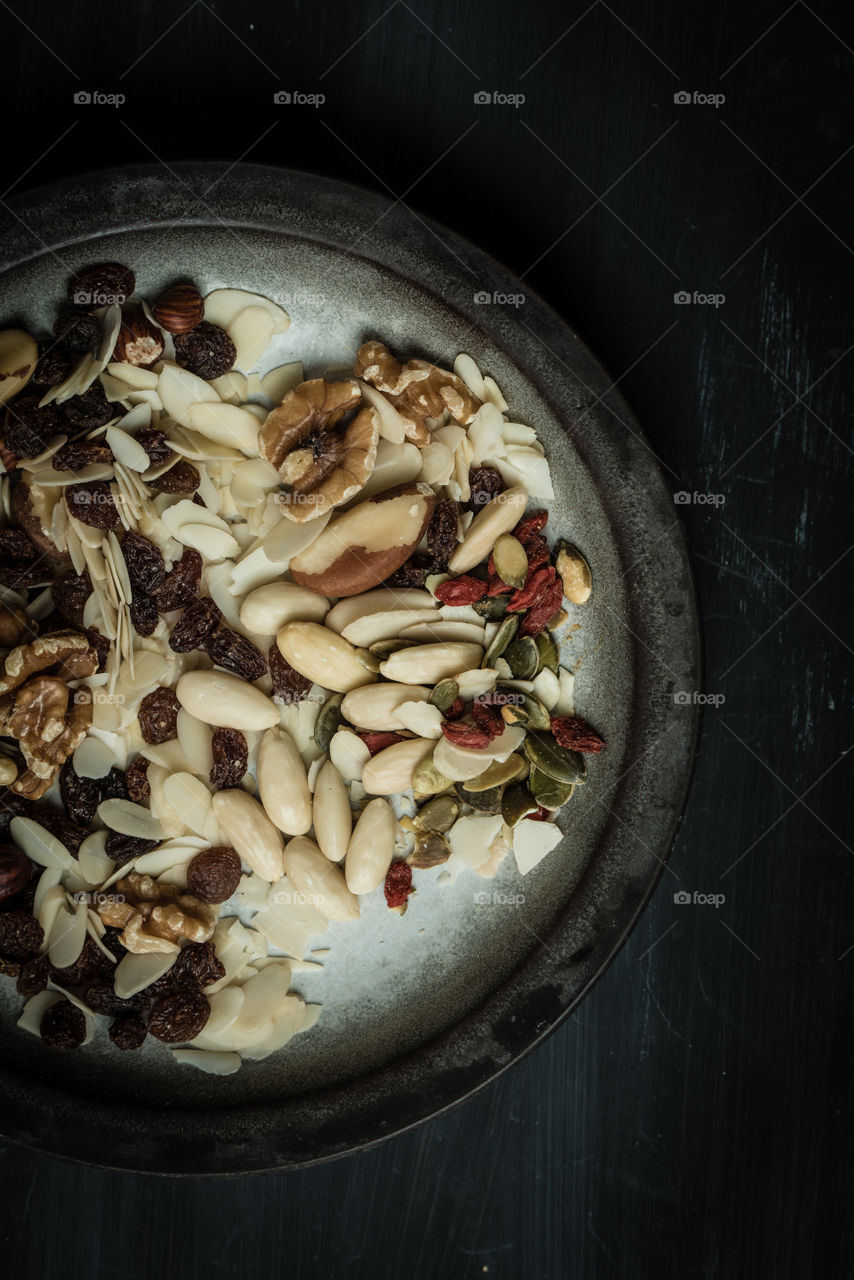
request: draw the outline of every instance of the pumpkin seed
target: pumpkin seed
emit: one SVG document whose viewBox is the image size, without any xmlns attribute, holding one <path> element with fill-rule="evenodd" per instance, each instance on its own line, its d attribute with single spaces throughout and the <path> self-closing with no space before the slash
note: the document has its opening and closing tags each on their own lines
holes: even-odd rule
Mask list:
<svg viewBox="0 0 854 1280">
<path fill-rule="evenodd" d="M 514 677 L 518 679 L 532 679 L 536 673 L 539 661 L 539 655 L 536 643 L 531 637 L 525 636 L 517 639 L 505 649 L 502 655 L 510 667 Z"/>
<path fill-rule="evenodd" d="M 524 698 L 524 708 L 528 716 L 527 726 L 530 731 L 550 731 L 551 719 L 549 712 L 542 702 L 527 694 Z"/>
<path fill-rule="evenodd" d="M 455 786 L 455 790 L 460 800 L 481 812 L 492 814 L 499 814 L 501 810 L 504 787 L 500 786 L 474 792 L 467 790 L 459 781 Z"/>
<path fill-rule="evenodd" d="M 501 709 L 502 718 L 509 725 L 516 725 L 527 726 L 529 716 L 522 702 L 518 703 L 514 702 L 504 704 Z"/>
<path fill-rule="evenodd" d="M 515 614 L 505 617 L 484 655 L 481 665 L 482 669 L 492 667 L 497 659 L 502 656 L 515 637 L 519 624 L 519 616 Z"/>
<path fill-rule="evenodd" d="M 546 667 L 556 675 L 559 667 L 559 650 L 557 645 L 547 629 L 538 635 L 535 641 L 538 652 L 538 663 L 537 674 Z"/>
<path fill-rule="evenodd" d="M 341 706 L 344 695 L 340 693 L 334 693 L 324 703 L 317 717 L 314 733 L 314 742 L 321 752 L 328 753 L 330 744 L 333 737 L 338 730 L 341 718 Z"/>
<path fill-rule="evenodd" d="M 506 617 L 509 594 L 492 597 L 486 597 L 473 605 L 474 610 L 487 621 L 501 621 Z"/>
<path fill-rule="evenodd" d="M 389 639 L 379 640 L 370 645 L 368 651 L 372 656 L 381 661 L 388 657 L 391 654 L 405 648 L 411 647 L 417 642 L 399 637 Z"/>
<path fill-rule="evenodd" d="M 504 761 L 494 761 L 483 773 L 465 783 L 467 791 L 475 793 L 503 785 L 526 776 L 529 767 L 526 759 L 518 753 L 513 753 Z"/>
<path fill-rule="evenodd" d="M 524 585 L 528 572 L 528 557 L 522 544 L 511 534 L 503 534 L 497 539 L 493 552 L 493 561 L 497 575 L 505 583 L 519 589 Z"/>
<path fill-rule="evenodd" d="M 508 826 L 513 827 L 521 820 L 538 809 L 538 804 L 526 787 L 522 785 L 515 785 L 505 789 L 502 800 L 501 811 L 504 820 Z"/>
<path fill-rule="evenodd" d="M 355 648 L 355 655 L 359 662 L 369 671 L 377 675 L 380 670 L 380 660 L 366 648 Z"/>
<path fill-rule="evenodd" d="M 459 815 L 460 807 L 458 802 L 450 795 L 441 795 L 427 802 L 418 812 L 415 819 L 416 826 L 426 832 L 436 832 L 443 833 L 449 830 Z"/>
<path fill-rule="evenodd" d="M 586 779 L 586 764 L 581 753 L 562 747 L 549 735 L 538 733 L 530 733 L 525 737 L 524 750 L 531 763 L 549 777 L 557 781 L 567 783 L 583 783 Z"/>
<path fill-rule="evenodd" d="M 449 846 L 440 833 L 433 831 L 417 834 L 413 852 L 409 854 L 406 860 L 409 865 L 417 869 L 427 869 L 440 865 L 448 860 L 451 851 Z"/>
<path fill-rule="evenodd" d="M 532 766 L 528 780 L 528 786 L 538 804 L 547 809 L 552 810 L 559 809 L 572 795 L 575 784 L 558 781 L 550 777 L 537 768 Z"/>
<path fill-rule="evenodd" d="M 455 680 L 448 678 L 439 681 L 428 699 L 429 703 L 438 708 L 443 713 L 450 708 L 459 695 L 459 685 Z"/>
<path fill-rule="evenodd" d="M 452 787 L 452 782 L 439 771 L 433 763 L 432 753 L 418 763 L 415 767 L 412 774 L 412 787 L 416 798 L 434 795 L 447 791 Z"/>
<path fill-rule="evenodd" d="M 555 548 L 556 568 L 562 580 L 566 599 L 575 604 L 584 604 L 590 596 L 592 588 L 592 574 L 588 563 L 577 547 L 561 539 Z"/>
</svg>

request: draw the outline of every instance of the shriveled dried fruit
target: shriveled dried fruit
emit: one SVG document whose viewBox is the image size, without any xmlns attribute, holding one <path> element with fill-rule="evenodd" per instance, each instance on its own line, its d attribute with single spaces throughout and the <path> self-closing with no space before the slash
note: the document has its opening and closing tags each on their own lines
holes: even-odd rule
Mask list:
<svg viewBox="0 0 854 1280">
<path fill-rule="evenodd" d="M 112 451 L 108 446 L 92 441 L 70 441 L 59 449 L 53 456 L 53 465 L 55 470 L 77 472 L 88 466 L 107 463 L 111 465 L 114 460 Z"/>
<path fill-rule="evenodd" d="M 83 1012 L 66 1000 L 62 1000 L 50 1006 L 45 1012 L 40 1023 L 40 1033 L 42 1040 L 49 1048 L 63 1050 L 75 1049 L 84 1043 L 86 1032 L 86 1020 Z"/>
<path fill-rule="evenodd" d="M 71 817 L 53 810 L 39 808 L 33 815 L 35 819 L 56 837 L 75 858 L 82 842 L 89 833 L 88 824 L 84 824 L 75 820 Z"/>
<path fill-rule="evenodd" d="M 427 577 L 433 570 L 431 557 L 417 553 L 406 561 L 386 579 L 384 585 L 392 588 L 403 589 L 423 587 Z"/>
<path fill-rule="evenodd" d="M 212 380 L 230 371 L 236 358 L 236 347 L 224 329 L 203 320 L 193 330 L 175 337 L 175 353 L 177 363 L 197 376 L 207 380 Z"/>
<path fill-rule="evenodd" d="M 280 652 L 278 645 L 274 642 L 268 653 L 268 662 L 272 683 L 272 695 L 275 700 L 287 704 L 303 701 L 308 695 L 312 687 L 312 681 L 295 670 Z"/>
<path fill-rule="evenodd" d="M 170 977 L 175 986 L 183 988 L 199 989 L 212 984 L 225 976 L 225 967 L 216 955 L 212 941 L 201 943 L 190 943 L 183 947 L 170 971 Z"/>
<path fill-rule="evenodd" d="M 87 985 L 95 979 L 103 976 L 111 967 L 91 938 L 87 937 L 76 961 L 71 965 L 61 968 L 51 968 L 51 980 L 65 988 L 75 988 Z"/>
<path fill-rule="evenodd" d="M 242 872 L 241 859 L 234 849 L 228 846 L 214 846 L 195 855 L 188 865 L 187 874 L 188 891 L 203 901 L 213 904 L 225 902 L 236 891 Z"/>
<path fill-rule="evenodd" d="M 60 796 L 70 819 L 86 827 L 92 823 L 99 801 L 99 788 L 97 780 L 81 777 L 76 773 L 72 759 L 67 759 L 63 765 L 59 773 Z"/>
<path fill-rule="evenodd" d="M 157 745 L 177 737 L 177 720 L 180 704 L 174 689 L 164 686 L 159 686 L 147 694 L 140 702 L 138 717 L 141 733 L 144 741 L 152 745 Z"/>
<path fill-rule="evenodd" d="M 48 956 L 44 955 L 36 956 L 22 964 L 17 978 L 16 987 L 17 993 L 27 999 L 45 990 L 50 976 L 50 964 Z"/>
<path fill-rule="evenodd" d="M 40 388 L 46 388 L 58 385 L 65 381 L 72 371 L 73 363 L 70 351 L 61 343 L 48 341 L 40 344 L 40 355 L 31 379 L 32 384 Z"/>
<path fill-rule="evenodd" d="M 10 960 L 27 961 L 37 953 L 44 939 L 44 934 L 41 926 L 36 918 L 23 910 L 8 910 L 0 914 L 0 956 Z"/>
<path fill-rule="evenodd" d="M 215 729 L 211 739 L 212 763 L 210 774 L 211 784 L 219 791 L 239 786 L 248 769 L 248 744 L 243 732 L 232 728 L 220 727 Z"/>
<path fill-rule="evenodd" d="M 85 605 L 92 591 L 92 584 L 88 572 L 78 574 L 71 568 L 54 579 L 51 589 L 54 605 L 64 621 L 71 627 L 82 627 Z"/>
<path fill-rule="evenodd" d="M 444 718 L 451 722 L 459 720 L 466 713 L 466 705 L 464 701 L 461 697 L 456 697 L 444 711 Z"/>
<path fill-rule="evenodd" d="M 63 430 L 63 419 L 54 403 L 39 408 L 39 396 L 24 396 L 5 406 L 2 421 L 2 437 L 6 448 L 21 458 L 34 458 L 43 451 L 54 437 Z"/>
<path fill-rule="evenodd" d="M 590 753 L 599 753 L 606 744 L 599 734 L 583 719 L 577 716 L 559 716 L 551 718 L 551 731 L 558 743 L 563 747 L 576 751 Z"/>
<path fill-rule="evenodd" d="M 110 831 L 105 842 L 105 853 L 120 867 L 128 862 L 156 848 L 160 844 L 158 840 L 142 838 L 123 834 L 118 832 Z"/>
<path fill-rule="evenodd" d="M 471 715 L 476 725 L 494 738 L 499 736 L 504 730 L 505 724 L 500 707 L 484 698 L 476 698 L 471 705 Z"/>
<path fill-rule="evenodd" d="M 49 569 L 43 557 L 38 551 L 26 533 L 18 529 L 0 529 L 0 582 L 14 588 L 24 588 L 42 581 L 49 576 Z"/>
<path fill-rule="evenodd" d="M 29 816 L 28 812 L 32 807 L 32 802 L 25 797 L 18 794 L 3 785 L 0 789 L 0 839 L 7 839 L 12 818 L 16 816 Z"/>
<path fill-rule="evenodd" d="M 13 844 L 2 844 L 0 848 L 0 901 L 5 901 L 13 897 L 24 889 L 32 878 L 34 868 L 28 857 Z"/>
<path fill-rule="evenodd" d="M 404 905 L 412 891 L 412 867 L 405 862 L 397 861 L 390 866 L 385 878 L 384 891 L 387 904 L 390 908 L 398 908 Z"/>
<path fill-rule="evenodd" d="M 151 466 L 159 466 L 174 454 L 164 431 L 151 426 L 141 427 L 134 435 L 136 441 L 145 451 L 149 459 Z"/>
<path fill-rule="evenodd" d="M 436 502 L 426 533 L 427 548 L 432 561 L 432 572 L 437 573 L 444 572 L 456 545 L 458 525 L 458 504 L 452 499 L 448 498 Z"/>
<path fill-rule="evenodd" d="M 101 977 L 86 986 L 83 998 L 87 1006 L 95 1013 L 107 1016 L 121 1016 L 146 1010 L 150 1001 L 147 991 L 142 991 L 129 998 L 123 998 L 116 995 L 113 983 L 108 977 Z M 105 943 L 112 952 L 115 946 L 105 936 Z"/>
<path fill-rule="evenodd" d="M 125 772 L 117 766 L 113 766 L 105 777 L 99 781 L 100 793 L 100 800 L 113 799 L 129 799 L 129 795 Z"/>
<path fill-rule="evenodd" d="M 112 489 L 108 483 L 103 481 L 91 481 L 66 486 L 65 495 L 69 510 L 74 517 L 87 525 L 103 530 L 115 529 L 119 522 L 119 515 Z"/>
<path fill-rule="evenodd" d="M 470 498 L 464 505 L 465 509 L 475 512 L 492 500 L 497 494 L 504 491 L 505 485 L 501 474 L 496 468 L 489 466 L 482 466 L 469 471 Z"/>
<path fill-rule="evenodd" d="M 156 1039 L 166 1043 L 177 1043 L 191 1040 L 202 1032 L 210 1015 L 210 1006 L 205 996 L 200 992 L 184 986 L 179 990 L 156 1000 L 149 1015 L 148 1030 Z"/>
<path fill-rule="evenodd" d="M 155 490 L 163 493 L 188 495 L 196 492 L 201 482 L 201 477 L 198 469 L 185 459 L 181 459 L 173 466 L 159 476 L 146 482 Z"/>
<path fill-rule="evenodd" d="M 357 731 L 357 735 L 368 748 L 372 757 L 373 756 L 388 747 L 405 740 L 405 735 L 391 731 L 385 732 Z"/>
<path fill-rule="evenodd" d="M 151 596 L 143 596 L 137 595 L 132 599 L 129 612 L 132 625 L 138 634 L 143 637 L 147 637 L 153 634 L 157 627 L 159 620 L 158 610 Z"/>
<path fill-rule="evenodd" d="M 209 597 L 202 597 L 187 607 L 173 628 L 169 638 L 169 647 L 176 652 L 186 652 L 205 647 L 207 641 L 222 621 L 222 614 L 215 602 Z"/>
<path fill-rule="evenodd" d="M 484 598 L 488 589 L 488 583 L 468 575 L 464 575 L 459 577 L 450 579 L 438 586 L 435 590 L 435 596 L 441 603 L 454 607 L 459 606 L 472 605 Z"/>
<path fill-rule="evenodd" d="M 536 637 L 548 624 L 560 607 L 563 596 L 563 586 L 560 578 L 556 577 L 546 588 L 540 598 L 529 608 L 522 621 L 519 631 L 526 636 Z"/>
<path fill-rule="evenodd" d="M 198 596 L 203 564 L 202 558 L 199 552 L 191 548 L 186 548 L 181 557 L 172 567 L 161 584 L 153 593 L 154 601 L 160 612 L 168 612 L 188 606 L 194 602 Z"/>
<path fill-rule="evenodd" d="M 57 317 L 53 326 L 53 335 L 71 351 L 78 355 L 93 351 L 100 341 L 102 334 L 101 320 L 90 312 L 65 309 Z"/>
<path fill-rule="evenodd" d="M 100 382 L 95 381 L 86 391 L 69 399 L 62 404 L 61 410 L 68 422 L 82 430 L 93 430 L 105 425 L 122 412 L 119 406 L 110 404 Z"/>
<path fill-rule="evenodd" d="M 156 590 L 164 580 L 166 573 L 165 561 L 159 548 L 147 538 L 135 531 L 126 531 L 121 543 L 121 549 L 130 582 L 134 592 L 149 593 Z"/>
<path fill-rule="evenodd" d="M 548 522 L 548 512 L 544 510 L 539 510 L 522 519 L 513 531 L 515 536 L 524 546 L 532 535 L 539 534 Z"/>
<path fill-rule="evenodd" d="M 68 301 L 75 306 L 85 306 L 100 307 L 116 304 L 122 305 L 135 291 L 135 276 L 133 270 L 123 264 L 112 261 L 81 267 L 72 277 L 68 287 Z"/>
<path fill-rule="evenodd" d="M 207 640 L 205 646 L 207 652 L 215 664 L 251 683 L 267 673 L 267 663 L 259 648 L 247 638 L 224 625 L 220 625 Z"/>
<path fill-rule="evenodd" d="M 146 804 L 150 798 L 151 791 L 147 773 L 150 762 L 145 756 L 139 754 L 128 766 L 126 772 L 126 781 L 130 799 L 135 803 Z"/>
<path fill-rule="evenodd" d="M 452 744 L 463 748 L 480 749 L 489 745 L 495 735 L 477 725 L 459 721 L 451 721 L 443 719 L 441 727 L 444 735 Z"/>
<path fill-rule="evenodd" d="M 139 1014 L 131 1013 L 115 1019 L 109 1028 L 109 1037 L 112 1043 L 119 1049 L 125 1051 L 132 1051 L 140 1048 L 147 1036 L 146 1024 Z"/>
</svg>

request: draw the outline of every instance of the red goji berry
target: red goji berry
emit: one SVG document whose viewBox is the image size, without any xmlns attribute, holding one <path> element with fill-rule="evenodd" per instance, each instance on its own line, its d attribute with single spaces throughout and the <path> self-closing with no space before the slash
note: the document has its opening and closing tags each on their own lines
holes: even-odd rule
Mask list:
<svg viewBox="0 0 854 1280">
<path fill-rule="evenodd" d="M 390 908 L 395 908 L 403 905 L 412 891 L 412 867 L 404 861 L 395 861 L 390 866 L 385 879 L 384 891 L 387 904 Z"/>
<path fill-rule="evenodd" d="M 559 581 L 557 573 L 553 566 L 547 565 L 529 572 L 524 586 L 513 592 L 508 603 L 508 612 L 521 612 L 539 603 L 555 582 Z M 557 610 L 553 609 L 552 614 Z"/>
<path fill-rule="evenodd" d="M 540 510 L 523 519 L 513 531 L 514 535 L 524 546 L 531 535 L 540 533 L 547 523 L 548 519 L 548 511 Z"/>
<path fill-rule="evenodd" d="M 484 699 L 474 699 L 471 708 L 471 713 L 476 725 L 489 734 L 493 738 L 498 737 L 504 730 L 506 726 L 501 714 L 500 708 Z"/>
<path fill-rule="evenodd" d="M 444 735 L 452 744 L 461 747 L 473 749 L 479 749 L 487 746 L 493 740 L 494 734 L 476 725 L 457 721 L 450 722 L 444 719 L 441 727 Z"/>
<path fill-rule="evenodd" d="M 388 747 L 405 740 L 405 735 L 393 731 L 383 732 L 358 731 L 357 734 L 368 748 L 372 756 Z"/>
<path fill-rule="evenodd" d="M 465 714 L 466 704 L 462 698 L 457 697 L 444 714 L 445 719 L 452 721 L 459 720 Z"/>
<path fill-rule="evenodd" d="M 599 753 L 606 744 L 585 720 L 577 716 L 551 717 L 551 731 L 557 742 L 563 747 L 582 752 Z"/>
<path fill-rule="evenodd" d="M 435 595 L 440 602 L 452 607 L 457 606 L 471 605 L 482 599 L 487 593 L 488 583 L 467 575 L 463 575 L 457 578 L 448 580 L 436 588 Z"/>
<path fill-rule="evenodd" d="M 563 598 L 563 585 L 559 577 L 546 591 L 542 597 L 530 608 L 520 624 L 519 635 L 534 637 L 544 630 L 550 620 L 560 609 Z"/>
</svg>

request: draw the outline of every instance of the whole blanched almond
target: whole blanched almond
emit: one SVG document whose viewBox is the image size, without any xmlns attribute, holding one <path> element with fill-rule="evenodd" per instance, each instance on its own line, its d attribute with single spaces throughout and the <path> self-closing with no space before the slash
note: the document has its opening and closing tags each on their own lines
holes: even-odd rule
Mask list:
<svg viewBox="0 0 854 1280">
<path fill-rule="evenodd" d="M 424 610 L 436 609 L 436 617 L 440 616 L 435 598 L 426 590 L 415 588 L 403 588 L 399 590 L 387 588 L 378 588 L 355 597 L 348 597 L 338 601 L 325 617 L 325 625 L 340 634 L 355 621 L 369 615 L 393 610 L 410 609 Z"/>
<path fill-rule="evenodd" d="M 473 568 L 490 555 L 498 538 L 512 529 L 521 518 L 527 504 L 528 494 L 522 486 L 514 486 L 497 495 L 478 512 L 451 557 L 448 566 L 451 574 L 462 574 Z"/>
<path fill-rule="evenodd" d="M 367 793 L 377 796 L 391 795 L 406 790 L 411 786 L 413 771 L 418 763 L 431 752 L 436 744 L 432 739 L 415 738 L 392 745 L 379 752 L 365 764 L 362 775 L 362 785 Z"/>
<path fill-rule="evenodd" d="M 290 561 L 292 578 L 304 586 L 335 597 L 353 596 L 377 586 L 406 561 L 418 545 L 428 525 L 435 503 L 435 495 L 429 485 L 413 482 L 380 493 L 359 503 L 348 511 L 332 519 L 316 541 Z"/>
<path fill-rule="evenodd" d="M 303 835 L 310 829 L 312 821 L 312 803 L 305 766 L 293 740 L 284 728 L 277 726 L 267 730 L 262 739 L 257 752 L 257 778 L 260 800 L 268 816 L 279 830 L 290 835 Z"/>
<path fill-rule="evenodd" d="M 352 833 L 345 864 L 345 877 L 348 888 L 356 895 L 371 893 L 384 879 L 393 858 L 396 824 L 393 810 L 386 800 L 378 797 L 367 804 L 361 814 Z"/>
<path fill-rule="evenodd" d="M 271 582 L 248 593 L 240 608 L 240 622 L 251 634 L 268 636 L 276 634 L 288 621 L 322 621 L 329 608 L 328 599 L 291 582 Z"/>
<path fill-rule="evenodd" d="M 281 834 L 271 821 L 258 801 L 241 788 L 218 791 L 212 801 L 213 812 L 223 834 L 240 856 L 263 880 L 274 883 L 282 877 L 284 870 L 284 844 Z"/>
<path fill-rule="evenodd" d="M 313 800 L 313 819 L 316 841 L 324 855 L 332 862 L 341 862 L 346 854 L 352 830 L 352 815 L 349 796 L 344 781 L 332 761 L 328 760 L 322 766 L 315 781 Z"/>
<path fill-rule="evenodd" d="M 390 682 L 376 684 L 355 689 L 346 695 L 341 706 L 342 717 L 360 729 L 379 732 L 398 731 L 403 727 L 395 714 L 395 709 L 406 702 L 425 701 L 430 697 L 430 689 L 424 686 Z"/>
<path fill-rule="evenodd" d="M 184 673 L 176 684 L 176 695 L 183 708 L 191 715 L 206 724 L 243 730 L 260 731 L 280 722 L 280 712 L 273 701 L 252 685 L 234 675 L 222 671 L 202 669 Z"/>
<path fill-rule="evenodd" d="M 329 690 L 346 693 L 357 687 L 375 681 L 375 675 L 361 662 L 353 645 L 325 627 L 313 622 L 289 622 L 277 634 L 277 644 L 282 656 L 302 675 Z"/>
<path fill-rule="evenodd" d="M 388 680 L 416 684 L 432 684 L 478 666 L 483 656 L 481 644 L 462 642 L 443 642 L 442 643 L 415 645 L 392 653 L 380 666 L 380 671 Z"/>
<path fill-rule="evenodd" d="M 298 891 L 305 896 L 316 910 L 328 920 L 339 921 L 350 921 L 359 917 L 360 912 L 358 900 L 348 888 L 341 868 L 326 858 L 315 843 L 303 836 L 296 836 L 286 846 L 284 858 L 285 870 L 289 880 Z"/>
</svg>

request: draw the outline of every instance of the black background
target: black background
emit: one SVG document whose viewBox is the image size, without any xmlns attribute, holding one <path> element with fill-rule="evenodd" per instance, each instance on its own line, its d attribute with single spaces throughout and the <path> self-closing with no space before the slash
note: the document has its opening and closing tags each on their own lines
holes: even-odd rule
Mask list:
<svg viewBox="0 0 854 1280">
<path fill-rule="evenodd" d="M 636 411 L 674 488 L 693 499 L 680 507 L 694 557 L 705 627 L 707 708 L 694 788 L 669 869 L 628 945 L 584 1005 L 540 1050 L 467 1105 L 373 1151 L 295 1174 L 181 1183 L 86 1170 L 11 1147 L 0 1152 L 3 1268 L 14 1277 L 349 1275 L 391 1277 L 834 1277 L 852 1274 L 850 977 L 854 966 L 854 915 L 851 911 L 850 526 L 852 321 L 853 30 L 844 4 L 535 2 L 205 3 L 110 5 L 1 4 L 4 196 L 94 167 L 182 159 L 250 160 L 319 171 L 384 191 L 468 236 L 507 264 L 569 319 L 605 363 Z M 326 95 L 322 106 L 273 104 L 278 89 Z M 78 90 L 126 95 L 122 107 L 74 103 Z M 726 895 L 720 906 L 674 903 L 679 891 Z M 524 104 L 474 102 L 476 92 L 524 94 Z M 680 92 L 724 95 L 725 102 L 673 102 Z"/>
</svg>

